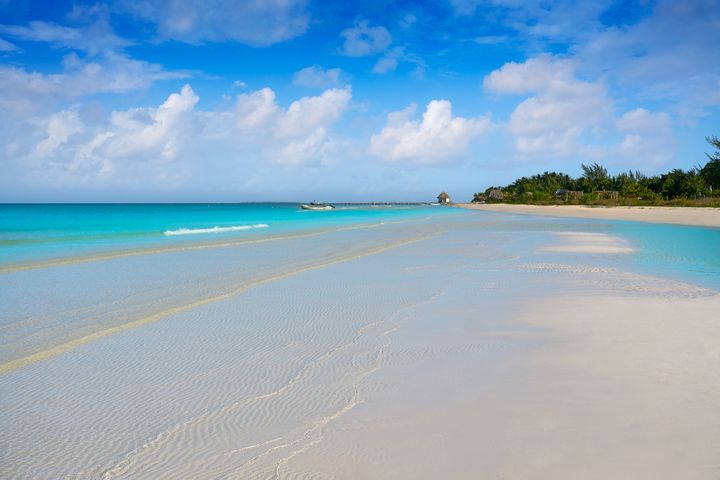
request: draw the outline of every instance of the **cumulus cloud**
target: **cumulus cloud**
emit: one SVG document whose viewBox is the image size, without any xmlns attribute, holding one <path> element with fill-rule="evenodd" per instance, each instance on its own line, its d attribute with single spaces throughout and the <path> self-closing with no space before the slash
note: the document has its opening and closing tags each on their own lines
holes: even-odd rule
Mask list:
<svg viewBox="0 0 720 480">
<path fill-rule="evenodd" d="M 44 123 L 46 128 L 47 136 L 35 146 L 35 150 L 38 155 L 45 156 L 49 155 L 61 145 L 65 144 L 73 134 L 81 132 L 83 128 L 77 111 L 68 110 L 64 110 L 49 116 Z"/>
<path fill-rule="evenodd" d="M 325 88 L 335 86 L 341 82 L 342 70 L 338 68 L 324 69 L 320 66 L 316 65 L 312 65 L 301 70 L 295 73 L 293 77 L 293 83 L 299 86 L 315 88 Z"/>
<path fill-rule="evenodd" d="M 44 179 L 62 179 L 65 185 L 86 182 L 90 179 L 112 183 L 129 183 L 137 174 L 147 180 L 182 182 L 203 166 L 197 162 L 200 154 L 205 161 L 214 161 L 214 155 L 239 164 L 255 162 L 293 166 L 322 164 L 338 142 L 332 132 L 332 125 L 340 119 L 352 97 L 350 88 L 329 89 L 316 96 L 300 97 L 285 108 L 277 103 L 275 93 L 269 88 L 239 95 L 235 104 L 229 109 L 208 111 L 197 109 L 199 97 L 188 84 L 157 106 L 114 111 L 108 116 L 85 115 L 81 104 L 41 117 L 36 117 L 20 122 L 16 138 L 11 141 L 7 131 L 2 132 L 2 146 L 7 154 L 11 153 L 15 163 L 28 170 L 24 175 L 31 178 L 33 173 Z"/>
<path fill-rule="evenodd" d="M 138 109 L 121 112 L 113 112 L 111 119 L 111 130 L 99 134 L 108 137 L 106 153 L 111 158 L 126 157 L 139 154 L 151 154 L 162 159 L 171 160 L 177 157 L 182 142 L 188 139 L 185 133 L 190 133 L 192 119 L 190 115 L 199 98 L 189 85 L 184 85 L 180 92 L 171 94 L 165 102 L 155 109 Z"/>
<path fill-rule="evenodd" d="M 671 160 L 676 146 L 672 130 L 672 123 L 668 114 L 664 112 L 653 113 L 643 108 L 637 108 L 622 115 L 616 122 L 617 130 L 623 134 L 623 138 L 614 148 L 617 155 L 623 158 L 633 159 L 655 167 L 663 165 Z"/>
<path fill-rule="evenodd" d="M 500 31 L 516 44 L 529 45 L 528 52 L 563 51 L 575 59 L 577 71 L 594 76 L 602 76 L 608 85 L 643 100 L 674 102 L 673 108 L 684 115 L 700 117 L 708 114 L 708 108 L 718 104 L 715 85 L 720 75 L 720 49 L 709 47 L 720 44 L 720 9 L 716 0 L 660 0 L 649 2 L 623 2 L 558 0 L 550 2 L 543 0 L 495 0 L 491 1 L 471 0 L 448 0 L 457 15 L 475 15 L 480 19 L 491 18 Z M 498 37 L 491 35 L 477 39 L 482 43 L 494 43 Z"/>
<path fill-rule="evenodd" d="M 288 40 L 304 34 L 307 29 L 310 18 L 306 10 L 306 0 L 276 0 L 233 2 L 222 0 L 189 0 L 181 2 L 174 0 L 163 0 L 152 2 L 139 2 L 131 0 L 118 2 L 119 7 L 141 19 L 156 25 L 158 34 L 161 39 L 170 39 L 195 44 L 206 42 L 234 41 L 254 46 L 267 46 Z"/>
<path fill-rule="evenodd" d="M 573 62 L 546 56 L 541 56 L 522 63 L 510 62 L 485 77 L 483 84 L 486 91 L 505 94 L 532 94 L 529 98 L 522 101 L 513 111 L 507 126 L 510 133 L 516 135 L 516 147 L 519 152 L 525 154 L 549 153 L 557 155 L 568 155 L 577 153 L 579 136 L 587 129 L 605 123 L 612 115 L 613 103 L 602 84 L 584 81 L 575 76 Z"/>
<path fill-rule="evenodd" d="M 291 103 L 286 112 L 282 115 L 277 123 L 276 132 L 279 136 L 288 137 L 303 133 L 307 130 L 318 128 L 338 120 L 346 108 L 351 98 L 351 90 L 347 88 L 326 90 L 320 96 L 304 97 Z"/>
<path fill-rule="evenodd" d="M 345 29 L 341 33 L 341 37 L 345 38 L 341 51 L 345 56 L 358 57 L 372 55 L 383 51 L 392 43 L 392 37 L 389 31 L 383 26 L 370 27 L 367 19 L 356 23 L 353 27 Z"/>
<path fill-rule="evenodd" d="M 643 108 L 636 108 L 617 118 L 613 100 L 602 83 L 588 81 L 578 78 L 575 73 L 576 62 L 544 55 L 521 63 L 509 63 L 485 77 L 483 84 L 486 91 L 502 94 L 529 95 L 513 109 L 505 128 L 515 139 L 516 152 L 524 156 L 546 157 L 587 158 L 596 161 L 625 161 L 635 165 L 651 163 L 654 167 L 671 159 L 674 146 L 670 117 L 666 112 L 653 113 Z"/>
<path fill-rule="evenodd" d="M 236 100 L 235 111 L 236 124 L 239 129 L 244 130 L 256 129 L 267 125 L 271 123 L 280 115 L 281 111 L 279 105 L 277 105 L 275 92 L 271 89 L 267 87 L 251 93 L 239 95 Z"/>
<path fill-rule="evenodd" d="M 370 142 L 370 153 L 389 161 L 407 160 L 423 164 L 437 164 L 449 162 L 464 153 L 472 141 L 493 128 L 493 124 L 488 115 L 474 118 L 454 117 L 452 113 L 452 103 L 446 100 L 433 100 L 428 105 L 420 120 L 412 120 L 416 107 L 412 105 L 404 110 L 389 114 L 386 127 L 379 133 L 372 136 Z"/>
<path fill-rule="evenodd" d="M 237 130 L 246 146 L 251 145 L 261 158 L 272 162 L 289 165 L 312 164 L 322 163 L 325 157 L 324 152 L 336 141 L 329 133 L 330 126 L 340 119 L 347 108 L 352 96 L 350 87 L 327 89 L 318 96 L 307 96 L 294 101 L 285 109 L 277 103 L 274 91 L 266 88 L 251 93 L 239 95 L 232 113 Z"/>
<path fill-rule="evenodd" d="M 120 160 L 132 163 L 144 162 L 153 163 L 172 161 L 178 157 L 184 144 L 197 132 L 192 110 L 199 99 L 189 85 L 185 85 L 180 92 L 171 94 L 166 101 L 156 108 L 141 108 L 112 112 L 109 121 L 96 124 L 84 121 L 77 109 L 66 109 L 33 122 L 39 126 L 42 137 L 27 154 L 28 162 L 48 171 L 62 171 L 72 175 L 96 177 L 107 175 L 116 170 L 116 162 Z"/>
<path fill-rule="evenodd" d="M 313 160 L 321 160 L 324 150 L 328 144 L 328 133 L 324 127 L 318 127 L 308 135 L 289 142 L 282 146 L 278 152 L 273 158 L 274 162 L 290 165 L 301 165 Z"/>
<path fill-rule="evenodd" d="M 277 138 L 290 138 L 300 136 L 319 128 L 324 128 L 338 120 L 346 109 L 352 96 L 350 87 L 339 89 L 331 89 L 324 91 L 321 95 L 304 97 L 292 102 L 286 110 L 277 104 L 274 91 L 269 88 L 264 88 L 253 93 L 238 95 L 234 111 L 237 127 L 241 130 L 257 131 L 262 128 Z"/>
<path fill-rule="evenodd" d="M 671 123 L 669 115 L 665 112 L 653 113 L 643 108 L 638 108 L 625 113 L 617 122 L 618 130 L 625 132 L 666 132 L 670 127 Z"/>
</svg>

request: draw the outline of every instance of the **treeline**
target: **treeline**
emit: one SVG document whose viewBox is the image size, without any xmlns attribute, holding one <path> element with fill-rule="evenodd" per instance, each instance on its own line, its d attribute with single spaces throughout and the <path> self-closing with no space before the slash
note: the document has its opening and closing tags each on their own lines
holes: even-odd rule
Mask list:
<svg viewBox="0 0 720 480">
<path fill-rule="evenodd" d="M 713 136 L 705 138 L 717 150 L 711 154 L 706 154 L 709 161 L 704 165 L 688 170 L 674 169 L 664 174 L 652 176 L 648 176 L 638 171 L 629 171 L 610 176 L 606 168 L 596 163 L 582 166 L 583 175 L 577 179 L 563 173 L 547 172 L 529 177 L 523 177 L 504 187 L 490 187 L 484 192 L 475 194 L 473 201 L 524 203 L 645 204 L 682 203 L 692 200 L 696 203 L 713 204 L 720 202 L 720 138 Z"/>
</svg>

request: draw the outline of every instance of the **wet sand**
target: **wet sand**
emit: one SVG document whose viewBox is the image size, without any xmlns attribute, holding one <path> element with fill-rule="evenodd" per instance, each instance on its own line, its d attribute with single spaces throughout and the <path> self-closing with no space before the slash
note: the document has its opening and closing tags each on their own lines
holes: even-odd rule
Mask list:
<svg viewBox="0 0 720 480">
<path fill-rule="evenodd" d="M 636 271 L 633 258 L 642 247 L 614 234 L 610 224 L 457 211 L 457 215 L 266 242 L 101 259 L 0 274 L 2 426 L 1 478 L 76 479 L 354 478 L 367 479 L 492 478 L 566 479 L 717 479 L 720 475 L 720 321 L 720 293 L 714 289 Z"/>
</svg>

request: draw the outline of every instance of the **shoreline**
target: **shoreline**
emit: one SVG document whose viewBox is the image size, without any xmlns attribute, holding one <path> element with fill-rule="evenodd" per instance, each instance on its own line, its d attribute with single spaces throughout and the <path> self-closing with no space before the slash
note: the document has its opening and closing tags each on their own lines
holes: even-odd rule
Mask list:
<svg viewBox="0 0 720 480">
<path fill-rule="evenodd" d="M 511 204 L 481 204 L 459 203 L 454 205 L 463 209 L 529 215 L 614 220 L 637 221 L 642 222 L 720 228 L 720 209 L 716 208 L 682 207 L 628 207 L 624 206 L 610 207 L 592 207 L 577 205 L 533 205 Z"/>
<path fill-rule="evenodd" d="M 383 228 L 354 228 L 285 240 L 115 258 L 107 261 L 0 274 L 0 313 L 5 359 L 36 350 L 48 353 L 0 366 L 6 447 L 0 467 L 8 478 L 70 478 L 285 478 L 307 476 L 368 479 L 487 478 L 573 479 L 578 478 L 696 479 L 719 478 L 720 382 L 718 371 L 720 325 L 713 314 L 720 308 L 720 286 L 693 285 L 673 276 L 677 269 L 661 268 L 655 277 L 644 273 L 635 259 L 645 244 L 607 233 L 588 222 L 567 219 L 546 230 L 533 218 L 481 215 L 439 208 L 451 214 L 383 224 Z M 670 259 L 682 268 L 720 277 L 714 251 L 718 230 L 676 239 L 649 257 L 652 262 L 667 262 L 667 252 L 708 251 L 712 257 Z"/>
</svg>

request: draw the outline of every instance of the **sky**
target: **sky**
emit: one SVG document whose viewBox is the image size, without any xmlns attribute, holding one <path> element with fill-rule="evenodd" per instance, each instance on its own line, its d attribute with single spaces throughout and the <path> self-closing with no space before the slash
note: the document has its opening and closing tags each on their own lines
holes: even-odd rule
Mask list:
<svg viewBox="0 0 720 480">
<path fill-rule="evenodd" d="M 581 163 L 601 163 L 612 173 L 633 169 L 652 175 L 674 168 L 691 169 L 706 162 L 706 136 L 720 133 L 720 0 L 625 1 L 473 0 L 331 2 L 307 0 L 110 0 L 106 2 L 0 0 L 0 202 L 146 202 L 343 201 L 430 201 L 443 189 L 458 201 L 471 199 L 472 193 L 525 176 L 552 170 L 579 176 Z"/>
</svg>

